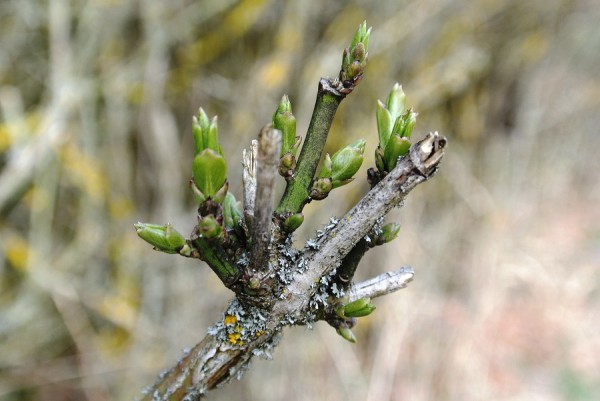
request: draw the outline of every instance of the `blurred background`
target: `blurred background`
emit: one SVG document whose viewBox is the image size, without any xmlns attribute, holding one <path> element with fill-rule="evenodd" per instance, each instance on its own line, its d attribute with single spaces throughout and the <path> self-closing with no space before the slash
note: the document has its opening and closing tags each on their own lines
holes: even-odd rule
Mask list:
<svg viewBox="0 0 600 401">
<path fill-rule="evenodd" d="M 367 138 L 367 157 L 359 176 L 364 178 L 377 143 L 374 111 L 377 98 L 384 99 L 395 82 L 402 83 L 410 105 L 420 112 L 414 138 L 436 129 L 449 138 L 449 148 L 438 175 L 412 192 L 403 209 L 394 211 L 387 219 L 403 223 L 398 240 L 369 253 L 361 264 L 359 279 L 410 264 L 416 271 L 415 280 L 404 290 L 376 301 L 378 311 L 358 324 L 356 346 L 343 341 L 327 324 L 288 329 L 272 361 L 255 360 L 245 377 L 210 395 L 218 400 L 600 400 L 600 187 L 599 183 L 600 115 L 600 4 L 594 0 L 425 0 L 387 1 L 152 0 L 1 0 L 0 5 L 0 400 L 130 400 L 204 336 L 207 327 L 219 319 L 231 295 L 203 263 L 156 252 L 136 237 L 133 222 L 173 223 L 184 234 L 192 231 L 196 214 L 186 183 L 191 174 L 191 117 L 201 105 L 211 115 L 217 114 L 232 191 L 241 198 L 240 154 L 271 116 L 284 92 L 290 96 L 301 134 L 307 129 L 319 78 L 338 74 L 342 51 L 364 19 L 373 27 L 365 80 L 341 105 L 326 148 L 330 151 L 361 137 Z M 362 178 L 321 202 L 310 203 L 299 243 L 333 215 L 342 216 L 369 188 Z"/>
</svg>

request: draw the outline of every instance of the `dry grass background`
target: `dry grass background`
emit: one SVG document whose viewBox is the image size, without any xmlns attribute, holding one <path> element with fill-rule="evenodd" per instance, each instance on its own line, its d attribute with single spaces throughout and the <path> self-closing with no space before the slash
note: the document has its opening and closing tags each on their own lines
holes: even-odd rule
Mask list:
<svg viewBox="0 0 600 401">
<path fill-rule="evenodd" d="M 374 104 L 399 80 L 420 115 L 415 136 L 437 129 L 451 140 L 440 174 L 410 195 L 405 207 L 391 216 L 404 224 L 399 239 L 367 256 L 360 269 L 362 278 L 409 263 L 416 269 L 416 279 L 407 289 L 377 301 L 378 311 L 358 324 L 358 345 L 347 344 L 327 326 L 288 329 L 273 361 L 256 360 L 244 379 L 210 395 L 215 400 L 600 400 L 600 187 L 598 183 L 600 127 L 600 6 L 594 0 L 500 1 L 493 0 L 319 1 L 227 0 L 221 1 L 5 0 L 0 7 L 0 400 L 89 400 L 130 399 L 204 335 L 206 327 L 218 319 L 230 295 L 206 267 L 189 260 L 153 252 L 136 237 L 132 224 L 137 221 L 171 222 L 183 232 L 192 230 L 195 212 L 186 188 L 191 162 L 190 118 L 199 106 L 217 115 L 234 193 L 240 197 L 239 154 L 267 121 L 284 91 L 290 95 L 301 131 L 307 128 L 319 76 L 337 74 L 343 48 L 362 19 L 374 26 L 366 79 L 342 105 L 328 144 L 330 150 L 361 136 L 367 137 L 369 157 L 376 146 Z M 332 212 L 340 216 L 368 188 L 359 182 L 308 208 L 309 220 L 302 235 L 324 223 Z"/>
</svg>

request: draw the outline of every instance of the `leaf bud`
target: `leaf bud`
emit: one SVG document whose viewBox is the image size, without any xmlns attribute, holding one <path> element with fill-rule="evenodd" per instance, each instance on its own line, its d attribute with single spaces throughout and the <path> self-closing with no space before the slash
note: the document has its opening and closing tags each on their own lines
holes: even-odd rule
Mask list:
<svg viewBox="0 0 600 401">
<path fill-rule="evenodd" d="M 408 153 L 411 145 L 409 139 L 400 137 L 399 135 L 392 135 L 386 146 L 384 153 L 384 159 L 386 167 L 386 171 L 390 172 L 397 164 L 398 157 L 403 156 Z"/>
<path fill-rule="evenodd" d="M 155 247 L 153 249 L 167 253 L 177 253 L 186 243 L 185 238 L 169 224 L 161 225 L 137 222 L 134 226 L 139 237 Z"/>
<path fill-rule="evenodd" d="M 340 327 L 336 329 L 336 332 L 346 340 L 352 343 L 356 343 L 356 338 L 351 329 L 347 327 Z"/>
<path fill-rule="evenodd" d="M 321 200 L 326 198 L 333 187 L 331 178 L 327 177 L 328 178 L 320 178 L 314 181 L 313 184 L 310 195 L 312 199 L 317 200 Z"/>
<path fill-rule="evenodd" d="M 300 227 L 304 220 L 304 215 L 301 213 L 297 213 L 289 216 L 285 219 L 282 225 L 283 230 L 288 233 L 292 233 L 293 232 Z"/>
<path fill-rule="evenodd" d="M 331 157 L 332 165 L 332 172 L 331 176 L 332 180 L 333 188 L 341 186 L 349 182 L 362 164 L 365 145 L 365 140 L 361 139 L 340 149 Z"/>
<path fill-rule="evenodd" d="M 296 133 L 296 119 L 292 112 L 292 107 L 287 95 L 283 95 L 278 107 L 273 116 L 272 120 L 273 124 L 273 128 L 280 130 L 282 133 L 282 140 L 281 155 L 291 152 L 297 140 Z M 291 154 L 295 154 L 295 152 Z"/>
<path fill-rule="evenodd" d="M 226 179 L 226 163 L 223 156 L 211 149 L 204 149 L 193 159 L 193 176 L 194 182 L 199 190 L 206 198 L 212 197 L 224 186 Z"/>
<path fill-rule="evenodd" d="M 204 216 L 199 220 L 198 227 L 198 231 L 202 237 L 209 239 L 215 238 L 222 235 L 222 227 L 217 220 L 214 215 L 211 214 Z"/>
<path fill-rule="evenodd" d="M 234 229 L 240 226 L 243 219 L 243 214 L 241 204 L 241 202 L 237 201 L 232 193 L 228 192 L 224 199 L 223 206 L 223 221 L 225 226 L 231 229 Z"/>
<path fill-rule="evenodd" d="M 382 245 L 386 243 L 390 242 L 397 238 L 401 225 L 398 223 L 390 223 L 383 226 L 380 234 L 376 237 L 375 241 L 376 245 Z"/>
</svg>

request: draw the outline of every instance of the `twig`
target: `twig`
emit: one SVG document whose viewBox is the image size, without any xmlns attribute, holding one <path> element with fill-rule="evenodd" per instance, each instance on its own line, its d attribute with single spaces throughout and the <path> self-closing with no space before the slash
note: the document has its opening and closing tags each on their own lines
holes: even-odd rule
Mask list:
<svg viewBox="0 0 600 401">
<path fill-rule="evenodd" d="M 321 157 L 332 122 L 339 105 L 346 95 L 339 92 L 330 80 L 322 78 L 319 83 L 318 93 L 312 116 L 297 164 L 293 181 L 289 182 L 282 198 L 276 210 L 278 214 L 300 212 L 309 199 L 311 184 Z"/>
<path fill-rule="evenodd" d="M 280 131 L 273 128 L 270 123 L 260 131 L 258 142 L 258 161 L 256 173 L 257 188 L 256 189 L 256 196 L 254 204 L 254 219 L 252 227 L 252 246 L 251 251 L 252 259 L 251 268 L 257 271 L 264 271 L 268 270 L 269 247 L 271 239 L 271 223 L 273 207 L 273 196 L 275 179 L 279 162 L 279 157 L 281 146 L 282 136 Z"/>
<path fill-rule="evenodd" d="M 398 270 L 391 272 L 387 272 L 365 281 L 352 285 L 349 291 L 349 301 L 351 302 L 365 297 L 374 298 L 385 295 L 406 287 L 412 280 L 414 276 L 414 272 L 412 268 L 408 267 L 403 267 Z"/>
<path fill-rule="evenodd" d="M 242 160 L 243 170 L 242 174 L 243 184 L 243 204 L 245 221 L 248 228 L 251 226 L 254 214 L 256 193 L 256 163 L 258 155 L 258 140 L 252 140 L 250 150 L 244 149 L 242 155 Z"/>
</svg>

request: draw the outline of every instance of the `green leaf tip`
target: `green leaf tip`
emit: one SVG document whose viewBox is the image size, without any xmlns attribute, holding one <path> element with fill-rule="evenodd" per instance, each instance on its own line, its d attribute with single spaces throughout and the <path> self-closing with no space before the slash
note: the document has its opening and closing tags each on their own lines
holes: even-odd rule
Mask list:
<svg viewBox="0 0 600 401">
<path fill-rule="evenodd" d="M 195 148 L 195 155 L 206 149 L 211 149 L 218 153 L 222 154 L 222 150 L 218 142 L 218 119 L 215 115 L 211 121 L 204 110 L 200 108 L 197 115 L 192 117 L 192 130 Z"/>
</svg>

